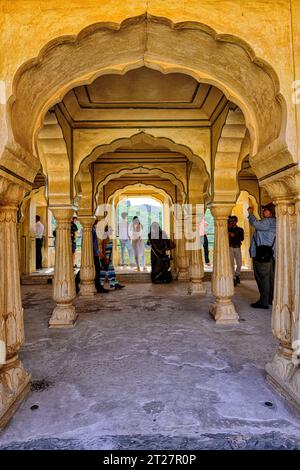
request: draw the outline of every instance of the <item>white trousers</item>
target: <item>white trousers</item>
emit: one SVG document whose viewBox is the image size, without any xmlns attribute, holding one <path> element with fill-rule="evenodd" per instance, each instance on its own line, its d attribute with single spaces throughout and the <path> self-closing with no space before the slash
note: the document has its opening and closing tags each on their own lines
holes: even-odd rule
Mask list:
<svg viewBox="0 0 300 470">
<path fill-rule="evenodd" d="M 133 239 L 132 242 L 132 246 L 133 252 L 137 266 L 140 266 L 141 264 L 142 268 L 145 264 L 145 258 L 144 254 L 145 248 L 144 240 L 139 238 L 140 239 Z"/>
<path fill-rule="evenodd" d="M 242 260 L 241 247 L 238 248 L 230 247 L 230 253 L 231 261 L 233 276 L 240 276 L 241 268 L 242 264 Z M 236 265 L 236 270 L 235 267 L 235 263 Z"/>
</svg>

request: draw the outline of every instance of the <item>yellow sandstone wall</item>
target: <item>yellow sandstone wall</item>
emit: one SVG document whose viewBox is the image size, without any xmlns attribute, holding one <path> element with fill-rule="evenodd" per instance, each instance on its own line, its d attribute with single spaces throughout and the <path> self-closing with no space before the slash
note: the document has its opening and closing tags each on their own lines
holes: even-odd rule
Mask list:
<svg viewBox="0 0 300 470">
<path fill-rule="evenodd" d="M 290 151 L 300 159 L 300 148 L 299 137 L 297 142 L 297 126 L 300 133 L 300 105 L 296 106 L 292 101 L 292 84 L 296 78 L 300 79 L 300 0 L 153 0 L 70 0 L 66 1 L 56 0 L 0 0 L 0 153 L 6 141 L 5 99 L 11 95 L 13 77 L 17 69 L 26 61 L 36 56 L 44 45 L 58 36 L 76 34 L 85 27 L 93 23 L 104 21 L 119 22 L 128 17 L 139 15 L 147 11 L 153 15 L 168 17 L 175 22 L 191 20 L 206 23 L 218 32 L 236 35 L 248 42 L 259 56 L 271 64 L 278 74 L 282 92 L 286 100 L 288 109 L 287 139 Z"/>
</svg>

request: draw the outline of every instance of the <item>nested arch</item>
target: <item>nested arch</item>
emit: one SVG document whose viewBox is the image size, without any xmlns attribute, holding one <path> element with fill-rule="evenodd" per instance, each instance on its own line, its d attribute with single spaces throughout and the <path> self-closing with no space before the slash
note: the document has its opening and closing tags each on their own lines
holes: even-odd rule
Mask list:
<svg viewBox="0 0 300 470">
<path fill-rule="evenodd" d="M 100 23 L 87 27 L 76 36 L 66 36 L 53 40 L 42 49 L 38 57 L 27 62 L 16 73 L 13 85 L 13 94 L 9 101 L 12 128 L 15 140 L 27 150 L 34 153 L 37 132 L 48 109 L 60 100 L 71 89 L 82 84 L 90 83 L 101 74 L 112 73 L 124 74 L 129 70 L 143 66 L 157 69 L 163 73 L 178 72 L 190 75 L 199 81 L 214 85 L 223 91 L 227 98 L 238 105 L 243 112 L 251 138 L 251 153 L 255 154 L 272 142 L 279 139 L 284 145 L 286 120 L 285 101 L 279 91 L 279 82 L 275 71 L 264 60 L 257 58 L 252 48 L 244 41 L 231 35 L 219 34 L 211 28 L 198 22 L 183 22 L 174 24 L 170 20 L 145 14 L 138 17 L 127 19 L 120 24 L 112 23 Z M 57 72 L 61 64 L 64 65 L 62 74 Z"/>
<path fill-rule="evenodd" d="M 86 170 L 90 164 L 103 155 L 112 153 L 123 147 L 131 147 L 134 149 L 135 145 L 143 144 L 151 149 L 159 148 L 163 147 L 173 152 L 186 156 L 191 161 L 195 163 L 203 173 L 207 181 L 204 183 L 208 184 L 209 174 L 204 160 L 201 155 L 197 155 L 186 145 L 180 144 L 166 137 L 157 137 L 145 132 L 141 131 L 129 137 L 121 137 L 107 144 L 103 144 L 95 147 L 80 163 L 79 170 L 75 176 L 75 185 L 77 180 L 80 180 L 81 172 Z"/>
<path fill-rule="evenodd" d="M 113 153 L 122 147 L 132 147 L 134 150 L 134 146 L 141 143 L 150 148 L 159 148 L 163 147 L 169 150 L 183 155 L 198 166 L 203 176 L 203 193 L 208 191 L 210 177 L 204 161 L 201 156 L 195 155 L 189 147 L 175 142 L 168 138 L 162 137 L 156 137 L 144 132 L 140 132 L 129 137 L 117 139 L 109 143 L 98 146 L 93 149 L 91 153 L 84 158 L 74 179 L 75 190 L 79 205 L 83 209 L 92 210 L 93 192 L 93 185 L 92 176 L 90 172 L 90 165 L 102 156 Z M 186 189 L 183 183 L 174 175 L 170 173 L 168 177 L 179 189 L 182 194 L 183 200 L 186 200 Z"/>
<path fill-rule="evenodd" d="M 109 197 L 107 202 L 110 204 L 114 201 L 125 192 L 130 192 L 131 190 L 135 190 L 135 191 L 140 188 L 144 189 L 143 190 L 143 197 L 146 197 L 144 192 L 146 187 L 146 190 L 150 190 L 155 193 L 164 196 L 165 201 L 169 199 L 169 202 L 174 202 L 172 199 L 172 195 L 165 189 L 159 187 L 152 183 L 153 184 L 145 183 L 137 183 L 131 184 L 125 183 L 123 186 L 115 190 Z M 162 203 L 161 199 L 157 197 L 158 198 L 156 199 Z M 118 204 L 120 201 L 119 199 Z"/>
<path fill-rule="evenodd" d="M 95 191 L 97 195 L 108 182 L 114 179 L 119 178 L 123 176 L 130 175 L 130 176 L 134 175 L 138 176 L 142 174 L 157 176 L 164 178 L 170 181 L 176 186 L 178 187 L 183 202 L 186 202 L 186 193 L 184 185 L 176 176 L 171 173 L 166 172 L 158 168 L 148 168 L 143 165 L 130 169 L 126 168 L 121 169 L 117 172 L 107 175 L 103 180 L 98 183 Z M 141 184 L 146 185 L 146 182 Z"/>
</svg>

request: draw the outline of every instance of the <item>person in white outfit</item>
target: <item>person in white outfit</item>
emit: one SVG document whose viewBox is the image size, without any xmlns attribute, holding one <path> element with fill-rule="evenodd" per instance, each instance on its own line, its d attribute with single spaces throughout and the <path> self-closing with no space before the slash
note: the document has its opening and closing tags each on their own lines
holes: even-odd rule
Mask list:
<svg viewBox="0 0 300 470">
<path fill-rule="evenodd" d="M 125 257 L 125 249 L 127 249 L 129 258 L 130 266 L 134 265 L 133 262 L 132 248 L 130 240 L 129 229 L 127 218 L 127 213 L 122 211 L 121 215 L 121 219 L 119 225 L 119 238 L 121 249 L 121 262 L 122 266 L 126 266 Z"/>
<path fill-rule="evenodd" d="M 130 225 L 130 236 L 132 243 L 132 247 L 135 260 L 136 261 L 137 271 L 141 271 L 141 266 L 144 270 L 145 266 L 145 253 L 144 255 L 145 246 L 143 236 L 143 226 L 140 222 L 138 216 L 134 216 L 132 222 Z"/>
<path fill-rule="evenodd" d="M 36 270 L 42 269 L 42 249 L 44 230 L 44 225 L 41 223 L 39 215 L 36 215 L 35 235 L 36 247 Z"/>
</svg>

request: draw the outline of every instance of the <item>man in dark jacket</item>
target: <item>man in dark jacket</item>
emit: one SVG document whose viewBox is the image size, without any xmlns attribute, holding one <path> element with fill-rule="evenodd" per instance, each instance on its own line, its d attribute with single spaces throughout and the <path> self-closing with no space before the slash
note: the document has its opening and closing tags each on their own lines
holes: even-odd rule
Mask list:
<svg viewBox="0 0 300 470">
<path fill-rule="evenodd" d="M 234 279 L 234 285 L 240 284 L 240 275 L 242 263 L 241 246 L 242 242 L 244 239 L 244 230 L 240 227 L 237 226 L 238 218 L 235 216 L 230 216 L 228 222 L 228 229 L 229 239 L 230 253 L 232 268 Z M 236 268 L 234 267 L 236 263 Z"/>
</svg>

